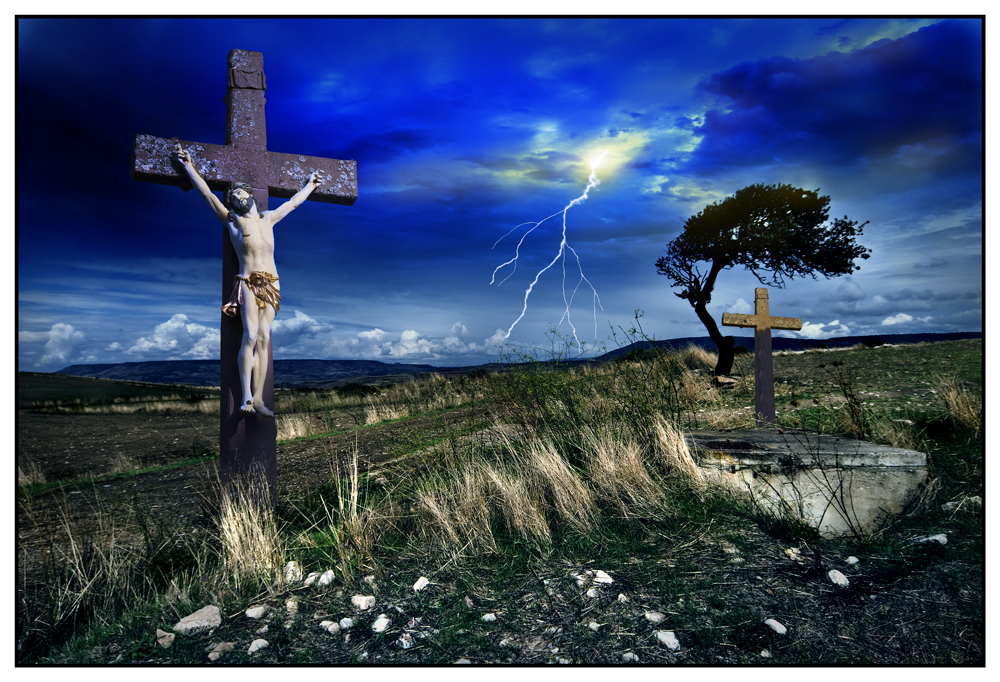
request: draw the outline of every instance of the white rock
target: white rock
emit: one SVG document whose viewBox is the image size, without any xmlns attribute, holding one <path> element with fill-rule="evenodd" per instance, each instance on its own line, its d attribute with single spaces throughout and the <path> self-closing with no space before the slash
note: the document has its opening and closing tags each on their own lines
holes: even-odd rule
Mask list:
<svg viewBox="0 0 1000 682">
<path fill-rule="evenodd" d="M 285 604 L 286 610 L 289 614 L 294 615 L 298 613 L 298 603 L 296 599 L 292 598 L 287 600 Z"/>
<path fill-rule="evenodd" d="M 267 607 L 262 605 L 249 608 L 245 611 L 246 617 L 252 619 L 259 619 L 265 615 L 267 611 Z"/>
<path fill-rule="evenodd" d="M 353 619 L 349 618 L 344 618 L 339 621 L 340 628 L 344 630 L 348 630 L 354 625 Z"/>
<path fill-rule="evenodd" d="M 654 624 L 662 622 L 666 617 L 664 613 L 654 611 L 652 612 L 646 612 L 644 615 L 647 620 Z"/>
<path fill-rule="evenodd" d="M 974 509 L 982 506 L 982 498 L 979 496 L 973 496 L 969 497 L 964 497 L 960 500 L 956 500 L 942 504 L 942 510 L 949 512 L 961 507 L 965 509 Z"/>
<path fill-rule="evenodd" d="M 496 614 L 491 612 L 483 615 L 481 619 L 486 622 L 493 622 L 497 620 Z"/>
<path fill-rule="evenodd" d="M 157 628 L 156 635 L 157 643 L 163 648 L 169 648 L 173 643 L 176 635 L 173 633 L 169 633 Z"/>
<path fill-rule="evenodd" d="M 629 600 L 627 596 L 621 593 L 618 596 L 617 601 L 620 603 L 628 603 Z"/>
<path fill-rule="evenodd" d="M 414 646 L 414 641 L 412 636 L 408 633 L 403 633 L 397 642 L 403 649 L 408 649 Z"/>
<path fill-rule="evenodd" d="M 457 665 L 462 664 L 471 664 L 470 660 L 465 658 L 461 658 L 455 661 L 456 666 Z"/>
<path fill-rule="evenodd" d="M 568 665 L 572 664 L 572 660 L 562 657 L 557 658 L 557 663 L 563 665 Z"/>
<path fill-rule="evenodd" d="M 839 587 L 845 588 L 849 586 L 849 581 L 845 575 L 835 569 L 830 569 L 827 574 L 830 581 L 835 585 Z"/>
<path fill-rule="evenodd" d="M 335 622 L 327 620 L 323 620 L 319 625 L 320 628 L 326 630 L 330 634 L 337 634 L 341 629 L 340 625 Z"/>
<path fill-rule="evenodd" d="M 598 597 L 599 593 L 598 589 L 595 587 L 587 590 L 586 595 L 589 598 L 594 598 Z"/>
<path fill-rule="evenodd" d="M 230 651 L 234 649 L 236 643 L 230 642 L 224 642 L 215 646 L 208 654 L 209 660 L 214 661 L 218 660 L 224 652 Z"/>
<path fill-rule="evenodd" d="M 509 646 L 511 642 L 510 638 L 505 638 L 499 642 L 499 646 L 503 646 L 504 647 Z"/>
<path fill-rule="evenodd" d="M 761 651 L 760 656 L 763 658 L 769 658 L 771 657 L 771 653 L 766 649 Z"/>
<path fill-rule="evenodd" d="M 600 624 L 595 621 L 591 621 L 588 626 L 590 629 L 596 632 L 599 631 L 600 628 L 602 624 Z"/>
<path fill-rule="evenodd" d="M 675 633 L 672 631 L 658 631 L 656 634 L 658 641 L 662 644 L 666 646 L 671 650 L 677 650 L 680 648 L 680 644 L 676 637 Z"/>
<path fill-rule="evenodd" d="M 185 617 L 173 626 L 174 631 L 181 634 L 191 634 L 219 626 L 222 622 L 221 614 L 218 607 L 213 605 L 209 605 Z"/>
<path fill-rule="evenodd" d="M 254 632 L 256 633 L 254 634 L 261 635 L 267 633 L 269 629 L 269 625 L 265 625 Z"/>
<path fill-rule="evenodd" d="M 911 540 L 912 543 L 917 544 L 924 544 L 932 542 L 937 542 L 942 545 L 947 544 L 948 540 L 946 534 L 937 534 L 935 535 L 918 537 Z"/>
<path fill-rule="evenodd" d="M 320 574 L 316 572 L 311 572 L 306 578 L 304 582 L 305 586 L 310 586 L 316 582 L 320 578 Z"/>
<path fill-rule="evenodd" d="M 769 628 L 779 635 L 787 635 L 787 628 L 782 624 L 774 619 L 768 618 L 764 622 Z"/>
<path fill-rule="evenodd" d="M 376 621 L 373 623 L 372 628 L 373 632 L 379 633 L 383 632 L 387 629 L 391 622 L 389 618 L 384 614 L 380 614 Z"/>
<path fill-rule="evenodd" d="M 594 582 L 600 584 L 611 584 L 615 581 L 605 572 L 600 570 L 594 571 Z"/>
<path fill-rule="evenodd" d="M 418 592 L 425 588 L 430 582 L 428 578 L 421 576 L 414 584 L 412 588 L 414 592 Z"/>
<path fill-rule="evenodd" d="M 367 610 L 373 607 L 375 603 L 375 597 L 373 596 L 356 595 L 351 598 L 351 602 L 354 607 L 362 611 Z"/>
<path fill-rule="evenodd" d="M 845 559 L 845 563 L 852 566 L 857 564 L 858 562 L 859 564 L 859 559 L 854 556 L 850 556 Z"/>
<path fill-rule="evenodd" d="M 626 662 L 639 662 L 638 656 L 634 653 L 630 652 L 622 653 L 622 659 Z"/>
<path fill-rule="evenodd" d="M 367 575 L 369 576 L 365 576 L 363 580 L 373 586 L 374 586 L 375 582 L 375 576 L 373 575 Z"/>
<path fill-rule="evenodd" d="M 328 570 L 322 574 L 319 578 L 319 584 L 324 586 L 329 584 L 334 580 L 335 574 L 333 570 Z"/>
<path fill-rule="evenodd" d="M 269 641 L 262 639 L 255 639 L 250 645 L 248 649 L 248 653 L 252 654 L 265 648 L 269 645 Z"/>
<path fill-rule="evenodd" d="M 283 573 L 286 582 L 298 582 L 302 580 L 302 570 L 300 565 L 295 561 L 289 561 L 285 567 Z"/>
</svg>

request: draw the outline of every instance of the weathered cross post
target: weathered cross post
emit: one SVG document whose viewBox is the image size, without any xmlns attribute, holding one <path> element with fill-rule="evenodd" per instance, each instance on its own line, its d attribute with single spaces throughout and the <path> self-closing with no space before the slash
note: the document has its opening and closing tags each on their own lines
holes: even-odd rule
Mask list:
<svg viewBox="0 0 1000 682">
<path fill-rule="evenodd" d="M 753 327 L 755 330 L 754 352 L 755 356 L 755 409 L 757 426 L 776 422 L 774 394 L 773 366 L 771 335 L 771 329 L 801 330 L 802 326 L 801 318 L 771 317 L 769 311 L 768 290 L 764 288 L 755 288 L 755 315 L 724 313 L 722 317 L 722 326 Z"/>
<path fill-rule="evenodd" d="M 233 183 L 242 182 L 252 186 L 255 202 L 261 211 L 267 210 L 268 197 L 291 198 L 315 170 L 324 180 L 307 199 L 351 206 L 357 198 L 356 162 L 272 152 L 267 150 L 264 109 L 266 84 L 262 63 L 262 53 L 235 49 L 228 54 L 225 145 L 210 144 L 136 135 L 133 147 L 131 175 L 132 180 L 179 186 L 187 192 L 192 185 L 175 157 L 178 143 L 190 153 L 192 165 L 213 191 L 223 191 Z M 250 483 L 249 476 L 260 476 L 266 484 L 272 501 L 276 498 L 276 421 L 260 415 L 241 413 L 242 395 L 237 359 L 243 334 L 240 318 L 221 314 L 220 470 L 223 483 Z M 237 255 L 225 229 L 223 235 L 222 302 L 230 296 L 239 267 Z M 263 401 L 273 409 L 273 353 L 269 343 Z"/>
</svg>

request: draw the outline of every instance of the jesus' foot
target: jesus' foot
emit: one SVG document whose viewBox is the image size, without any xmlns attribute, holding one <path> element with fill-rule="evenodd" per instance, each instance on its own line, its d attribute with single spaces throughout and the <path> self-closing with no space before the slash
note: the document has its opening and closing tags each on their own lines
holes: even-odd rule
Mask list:
<svg viewBox="0 0 1000 682">
<path fill-rule="evenodd" d="M 248 414 L 255 414 L 255 409 L 252 400 L 247 400 L 241 407 L 240 409 L 243 413 Z"/>
<path fill-rule="evenodd" d="M 257 413 L 265 417 L 273 419 L 275 415 L 273 411 L 269 410 L 262 402 L 257 402 L 259 403 L 254 403 L 253 408 Z"/>
</svg>

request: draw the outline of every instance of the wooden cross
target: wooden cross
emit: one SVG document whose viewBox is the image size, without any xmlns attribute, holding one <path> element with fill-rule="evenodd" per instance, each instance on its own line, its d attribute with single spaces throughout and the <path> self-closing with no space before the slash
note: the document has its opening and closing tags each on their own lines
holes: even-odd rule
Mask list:
<svg viewBox="0 0 1000 682">
<path fill-rule="evenodd" d="M 191 153 L 192 164 L 213 191 L 223 191 L 236 182 L 245 182 L 253 188 L 254 200 L 261 211 L 268 210 L 268 197 L 291 198 L 314 170 L 322 173 L 324 181 L 308 198 L 319 202 L 352 205 L 357 198 L 356 162 L 267 151 L 264 109 L 266 82 L 264 74 L 262 53 L 236 49 L 228 54 L 225 145 L 220 145 L 136 135 L 133 147 L 131 174 L 132 180 L 191 188 L 190 181 L 176 160 L 175 153 L 178 142 Z M 240 317 L 231 318 L 220 313 L 221 323 L 220 361 L 220 473 L 224 484 L 236 482 L 249 483 L 251 476 L 267 484 L 271 501 L 276 500 L 276 421 L 257 415 L 245 415 L 239 411 L 242 396 L 237 359 L 243 332 Z M 237 256 L 229 237 L 223 228 L 222 302 L 229 298 L 239 266 Z M 269 344 L 263 401 L 273 406 L 273 352 Z"/>
<path fill-rule="evenodd" d="M 771 329 L 801 330 L 802 326 L 801 318 L 771 317 L 769 311 L 768 290 L 764 288 L 755 288 L 755 315 L 732 313 L 724 313 L 722 317 L 722 326 L 753 327 L 755 330 L 754 350 L 755 354 L 755 400 L 756 422 L 759 427 L 776 421 L 774 390 Z"/>
</svg>

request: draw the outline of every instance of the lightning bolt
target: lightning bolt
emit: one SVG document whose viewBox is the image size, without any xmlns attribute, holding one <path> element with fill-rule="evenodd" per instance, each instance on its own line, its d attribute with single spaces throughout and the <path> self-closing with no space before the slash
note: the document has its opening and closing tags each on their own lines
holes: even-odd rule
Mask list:
<svg viewBox="0 0 1000 682">
<path fill-rule="evenodd" d="M 559 323 L 566 319 L 573 331 L 574 340 L 580 345 L 570 315 L 570 307 L 581 284 L 585 281 L 594 293 L 594 307 L 595 341 L 597 334 L 597 323 L 596 310 L 600 303 L 599 296 L 590 281 L 585 277 L 578 254 L 568 243 L 566 234 L 567 228 L 567 214 L 569 209 L 587 199 L 590 189 L 601 183 L 596 173 L 597 167 L 609 150 L 605 150 L 597 159 L 591 162 L 591 171 L 586 188 L 580 196 L 574 199 L 561 210 L 537 222 L 528 222 L 520 224 L 504 235 L 494 244 L 493 248 L 514 231 L 527 225 L 531 225 L 519 241 L 515 250 L 515 256 L 495 269 L 491 281 L 492 286 L 499 270 L 513 263 L 513 270 L 499 284 L 510 278 L 516 271 L 521 246 L 528 235 L 543 223 L 561 214 L 562 218 L 562 238 L 556 255 L 548 265 L 539 271 L 525 292 L 523 309 L 520 315 L 512 324 L 504 337 L 509 338 L 511 331 L 526 313 L 531 292 L 541 276 L 561 259 L 563 275 L 562 282 L 562 292 L 566 309 Z M 568 249 L 575 257 L 580 274 L 580 278 L 567 301 L 566 294 L 566 253 Z"/>
</svg>

